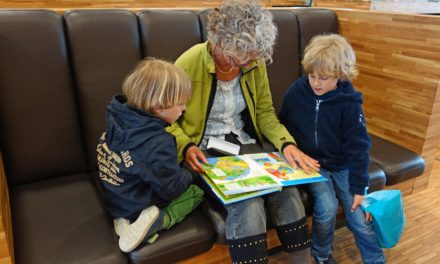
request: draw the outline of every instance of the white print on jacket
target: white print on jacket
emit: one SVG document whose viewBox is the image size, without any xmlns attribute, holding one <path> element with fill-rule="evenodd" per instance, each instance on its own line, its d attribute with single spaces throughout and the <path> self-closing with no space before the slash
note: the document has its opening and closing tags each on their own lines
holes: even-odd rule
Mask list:
<svg viewBox="0 0 440 264">
<path fill-rule="evenodd" d="M 363 114 L 359 114 L 359 122 L 364 128 L 366 125 L 365 120 Z"/>
<path fill-rule="evenodd" d="M 97 145 L 97 156 L 99 171 L 99 175 L 102 180 L 107 182 L 113 185 L 118 186 L 125 181 L 121 178 L 117 176 L 120 172 L 118 165 L 124 162 L 125 167 L 128 168 L 134 165 L 131 157 L 129 151 L 124 151 L 119 154 L 110 150 L 105 142 L 105 137 L 106 133 L 102 134 L 101 139 L 103 143 Z"/>
</svg>

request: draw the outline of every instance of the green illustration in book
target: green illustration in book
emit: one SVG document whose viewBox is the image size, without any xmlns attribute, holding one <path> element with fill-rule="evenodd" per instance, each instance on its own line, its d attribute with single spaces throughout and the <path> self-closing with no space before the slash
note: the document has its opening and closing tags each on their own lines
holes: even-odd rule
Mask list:
<svg viewBox="0 0 440 264">
<path fill-rule="evenodd" d="M 215 158 L 209 158 L 209 164 L 204 164 L 205 173 L 213 180 L 233 180 L 237 179 L 241 177 L 245 177 L 249 174 L 250 170 L 248 163 L 236 156 L 225 156 L 227 157 Z"/>
<path fill-rule="evenodd" d="M 225 204 L 266 194 L 280 190 L 283 186 L 287 186 L 322 181 L 327 179 L 314 170 L 309 175 L 300 169 L 293 169 L 278 152 L 268 153 L 248 154 L 236 156 L 213 157 L 208 159 L 208 164 L 203 164 L 204 170 L 202 177 L 211 188 L 218 198 Z"/>
<path fill-rule="evenodd" d="M 226 193 L 231 192 L 236 193 L 240 193 L 243 191 L 231 191 L 234 190 L 248 190 L 248 191 L 268 188 L 268 186 L 277 186 L 277 182 L 272 178 L 270 176 L 266 176 L 262 175 L 264 176 L 249 178 L 237 181 L 218 184 L 219 189 L 223 192 Z"/>
<path fill-rule="evenodd" d="M 279 153 L 273 152 L 274 153 L 260 154 L 249 154 L 248 157 L 257 163 L 266 171 L 280 180 L 284 180 L 288 181 L 292 180 L 299 179 L 315 178 L 321 175 L 317 172 L 313 170 L 310 174 L 306 174 L 303 170 L 299 169 L 294 169 L 281 157 Z"/>
<path fill-rule="evenodd" d="M 229 204 L 244 200 L 255 197 L 267 194 L 281 190 L 281 186 L 279 186 L 272 188 L 255 191 L 240 193 L 232 195 L 227 195 L 222 192 L 217 185 L 214 184 L 211 179 L 206 176 L 205 174 L 201 174 L 202 178 L 211 189 L 212 191 L 223 204 Z"/>
<path fill-rule="evenodd" d="M 239 193 L 250 192 L 269 188 L 278 187 L 280 184 L 263 170 L 257 166 L 252 166 L 246 158 L 242 156 L 227 156 L 223 157 L 208 158 L 209 163 L 204 165 L 205 174 L 216 184 L 220 191 L 227 195 L 231 195 Z"/>
</svg>

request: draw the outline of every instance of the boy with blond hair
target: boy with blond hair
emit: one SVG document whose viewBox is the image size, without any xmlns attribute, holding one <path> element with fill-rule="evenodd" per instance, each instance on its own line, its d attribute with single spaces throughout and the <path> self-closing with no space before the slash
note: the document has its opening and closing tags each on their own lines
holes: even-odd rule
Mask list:
<svg viewBox="0 0 440 264">
<path fill-rule="evenodd" d="M 203 196 L 202 190 L 191 184 L 192 178 L 189 172 L 179 167 L 174 136 L 165 131 L 166 127 L 176 121 L 185 109 L 185 105 L 191 95 L 191 84 L 184 71 L 170 63 L 152 58 L 147 58 L 139 63 L 124 81 L 122 89 L 124 95 L 115 96 L 107 108 L 106 119 L 106 132 L 101 136 L 97 149 L 97 154 L 100 180 L 107 208 L 114 221 L 115 232 L 119 237 L 119 248 L 125 252 L 130 252 L 143 242 L 153 243 L 157 236 L 157 232 L 163 229 L 168 229 L 175 224 L 180 222 L 201 203 Z"/>
<path fill-rule="evenodd" d="M 337 209 L 339 200 L 344 210 L 347 226 L 353 233 L 364 263 L 385 263 L 385 258 L 377 237 L 373 229 L 370 215 L 363 212 L 360 206 L 364 198 L 365 190 L 369 183 L 368 171 L 370 140 L 368 135 L 362 105 L 362 97 L 360 93 L 355 91 L 351 81 L 357 75 L 355 54 L 351 46 L 342 36 L 335 34 L 315 36 L 306 48 L 302 64 L 307 75 L 294 82 L 290 87 L 284 99 L 280 114 L 280 119 L 295 138 L 299 148 L 306 154 L 318 160 L 321 167 L 320 173 L 329 181 L 309 184 L 307 188 L 313 199 L 313 216 L 311 253 L 317 264 L 337 263 L 332 256 L 332 247 Z"/>
</svg>

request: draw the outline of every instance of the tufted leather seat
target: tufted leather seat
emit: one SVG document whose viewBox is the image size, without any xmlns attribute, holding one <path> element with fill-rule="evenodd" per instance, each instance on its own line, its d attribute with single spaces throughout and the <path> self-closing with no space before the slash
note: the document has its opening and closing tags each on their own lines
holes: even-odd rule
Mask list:
<svg viewBox="0 0 440 264">
<path fill-rule="evenodd" d="M 122 80 L 138 61 L 148 55 L 172 61 L 191 46 L 206 39 L 206 11 L 196 13 L 186 10 L 144 10 L 137 14 L 124 10 L 108 10 L 71 10 L 62 15 L 48 10 L 0 10 L 0 143 L 10 194 L 16 263 L 167 263 L 182 260 L 209 250 L 215 241 L 225 243 L 224 228 L 225 210 L 217 201 L 209 198 L 180 224 L 162 233 L 155 244 L 141 246 L 129 254 L 124 254 L 119 251 L 110 218 L 105 211 L 96 181 L 97 170 L 95 149 L 98 137 L 104 129 L 104 110 L 113 95 L 120 92 Z M 275 109 L 279 111 L 279 106 L 289 84 L 303 73 L 300 62 L 305 45 L 314 35 L 326 32 L 337 32 L 337 16 L 332 10 L 314 9 L 272 10 L 280 35 L 275 48 L 274 62 L 267 67 Z M 388 141 L 372 136 L 373 144 L 370 168 L 370 192 L 384 187 L 386 174 L 387 186 L 423 174 L 424 162 L 419 156 Z M 302 197 L 310 216 L 311 201 L 302 190 Z"/>
</svg>

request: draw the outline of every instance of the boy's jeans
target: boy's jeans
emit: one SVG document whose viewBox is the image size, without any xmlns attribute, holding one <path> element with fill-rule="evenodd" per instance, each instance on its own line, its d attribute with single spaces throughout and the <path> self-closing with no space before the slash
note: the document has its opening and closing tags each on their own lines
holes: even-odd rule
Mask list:
<svg viewBox="0 0 440 264">
<path fill-rule="evenodd" d="M 379 243 L 377 236 L 374 232 L 372 222 L 365 221 L 365 214 L 359 205 L 354 212 L 350 212 L 354 197 L 349 190 L 349 174 L 348 170 L 343 170 L 335 172 L 330 172 L 321 168 L 320 173 L 328 179 L 328 181 L 309 184 L 307 187 L 309 192 L 312 196 L 314 205 L 313 212 L 312 245 L 311 252 L 313 256 L 320 258 L 327 258 L 332 252 L 332 246 L 334 234 L 335 223 L 339 200 L 344 210 L 347 227 L 353 232 L 358 249 L 359 249 L 364 263 L 385 263 L 385 257 Z"/>
<path fill-rule="evenodd" d="M 266 216 L 264 204 L 264 199 L 260 197 L 253 198 L 224 206 L 228 212 L 225 230 L 226 234 L 226 238 L 230 240 L 243 238 L 266 233 Z M 267 198 L 267 206 L 271 217 L 272 223 L 276 226 L 281 226 L 295 222 L 305 217 L 305 210 L 298 191 L 296 187 L 290 187 L 288 188 L 283 188 L 282 191 L 269 194 Z"/>
</svg>

